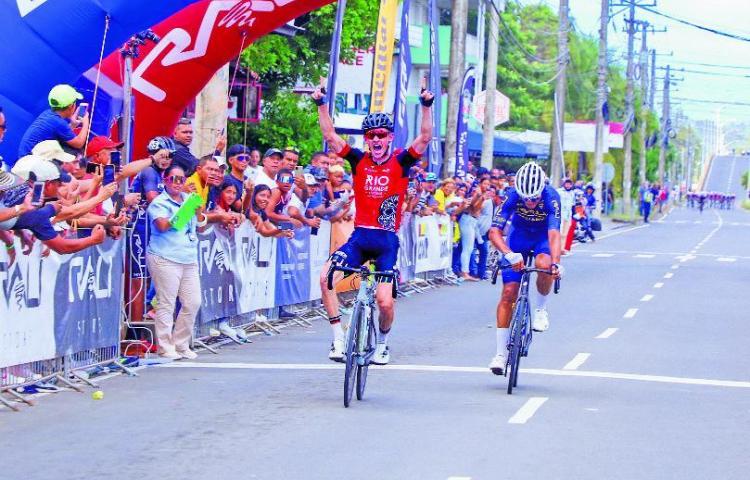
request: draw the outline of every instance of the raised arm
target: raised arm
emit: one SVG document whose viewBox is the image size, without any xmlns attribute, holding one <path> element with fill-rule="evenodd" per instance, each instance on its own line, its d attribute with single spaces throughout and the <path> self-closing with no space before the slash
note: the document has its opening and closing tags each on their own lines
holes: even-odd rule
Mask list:
<svg viewBox="0 0 750 480">
<path fill-rule="evenodd" d="M 432 139 L 433 132 L 432 107 L 434 100 L 434 94 L 426 89 L 427 83 L 426 78 L 422 78 L 422 88 L 420 96 L 420 102 L 422 106 L 422 117 L 419 134 L 412 143 L 411 148 L 420 154 L 423 154 L 427 149 Z"/>
<path fill-rule="evenodd" d="M 325 79 L 321 78 L 320 84 L 311 95 L 311 97 L 318 107 L 319 123 L 322 134 L 324 139 L 336 154 L 345 148 L 346 142 L 336 133 L 334 124 L 328 110 L 325 86 Z"/>
</svg>

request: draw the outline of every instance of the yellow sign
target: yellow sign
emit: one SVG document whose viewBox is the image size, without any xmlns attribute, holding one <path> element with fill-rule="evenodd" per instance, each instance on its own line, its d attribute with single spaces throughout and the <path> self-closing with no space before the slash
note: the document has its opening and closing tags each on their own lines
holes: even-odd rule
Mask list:
<svg viewBox="0 0 750 480">
<path fill-rule="evenodd" d="M 395 37 L 395 29 L 397 13 L 398 0 L 382 0 L 381 3 L 377 28 L 371 92 L 371 100 L 370 111 L 372 113 L 385 111 L 388 88 L 392 68 Z"/>
</svg>

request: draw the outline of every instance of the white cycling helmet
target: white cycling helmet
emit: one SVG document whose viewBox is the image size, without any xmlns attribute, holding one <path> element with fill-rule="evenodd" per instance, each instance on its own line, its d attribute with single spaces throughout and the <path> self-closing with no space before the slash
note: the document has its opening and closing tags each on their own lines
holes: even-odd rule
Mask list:
<svg viewBox="0 0 750 480">
<path fill-rule="evenodd" d="M 523 165 L 516 173 L 515 187 L 517 192 L 523 199 L 534 198 L 540 196 L 546 185 L 546 176 L 542 167 L 532 161 Z"/>
</svg>

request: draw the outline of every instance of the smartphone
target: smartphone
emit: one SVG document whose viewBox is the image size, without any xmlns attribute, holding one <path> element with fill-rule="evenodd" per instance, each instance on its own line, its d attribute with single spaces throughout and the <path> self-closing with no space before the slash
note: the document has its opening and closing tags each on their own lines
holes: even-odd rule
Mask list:
<svg viewBox="0 0 750 480">
<path fill-rule="evenodd" d="M 85 115 L 88 111 L 89 104 L 87 103 L 81 103 L 78 105 L 77 114 L 76 112 L 77 117 L 81 118 L 85 116 Z"/>
<path fill-rule="evenodd" d="M 114 207 L 115 205 L 114 216 L 118 218 L 123 207 L 123 195 L 116 193 L 113 198 L 114 198 Z"/>
<path fill-rule="evenodd" d="M 117 150 L 114 150 L 110 155 L 111 160 L 111 164 L 118 168 L 121 166 L 121 152 Z"/>
<path fill-rule="evenodd" d="M 33 188 L 32 198 L 31 202 L 32 206 L 38 207 L 42 205 L 44 198 L 44 190 L 45 182 L 35 182 Z"/>
<path fill-rule="evenodd" d="M 279 229 L 282 230 L 294 230 L 294 227 L 292 223 L 290 222 L 280 222 L 278 226 Z"/>
<path fill-rule="evenodd" d="M 115 182 L 115 166 L 110 164 L 111 165 L 103 165 L 103 174 L 102 185 L 108 185 Z"/>
<path fill-rule="evenodd" d="M 295 169 L 294 173 L 295 177 L 302 176 L 304 175 L 304 167 L 300 166 L 297 166 Z"/>
</svg>

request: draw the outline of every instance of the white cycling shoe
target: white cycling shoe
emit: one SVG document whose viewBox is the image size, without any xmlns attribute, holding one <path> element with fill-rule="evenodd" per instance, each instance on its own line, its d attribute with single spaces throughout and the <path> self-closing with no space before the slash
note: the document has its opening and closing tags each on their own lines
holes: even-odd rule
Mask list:
<svg viewBox="0 0 750 480">
<path fill-rule="evenodd" d="M 344 349 L 344 339 L 335 339 L 332 343 L 329 353 L 328 358 L 333 361 L 339 362 L 343 362 L 345 354 Z"/>
<path fill-rule="evenodd" d="M 492 373 L 496 375 L 503 375 L 507 362 L 507 357 L 500 354 L 494 356 L 489 365 L 489 368 Z"/>
<path fill-rule="evenodd" d="M 532 327 L 533 331 L 538 332 L 546 332 L 549 328 L 549 315 L 546 309 L 535 309 L 534 314 L 532 321 Z"/>
<path fill-rule="evenodd" d="M 372 358 L 371 363 L 378 365 L 387 365 L 390 360 L 390 353 L 387 344 L 383 343 L 378 343 L 376 346 L 376 350 Z"/>
</svg>

